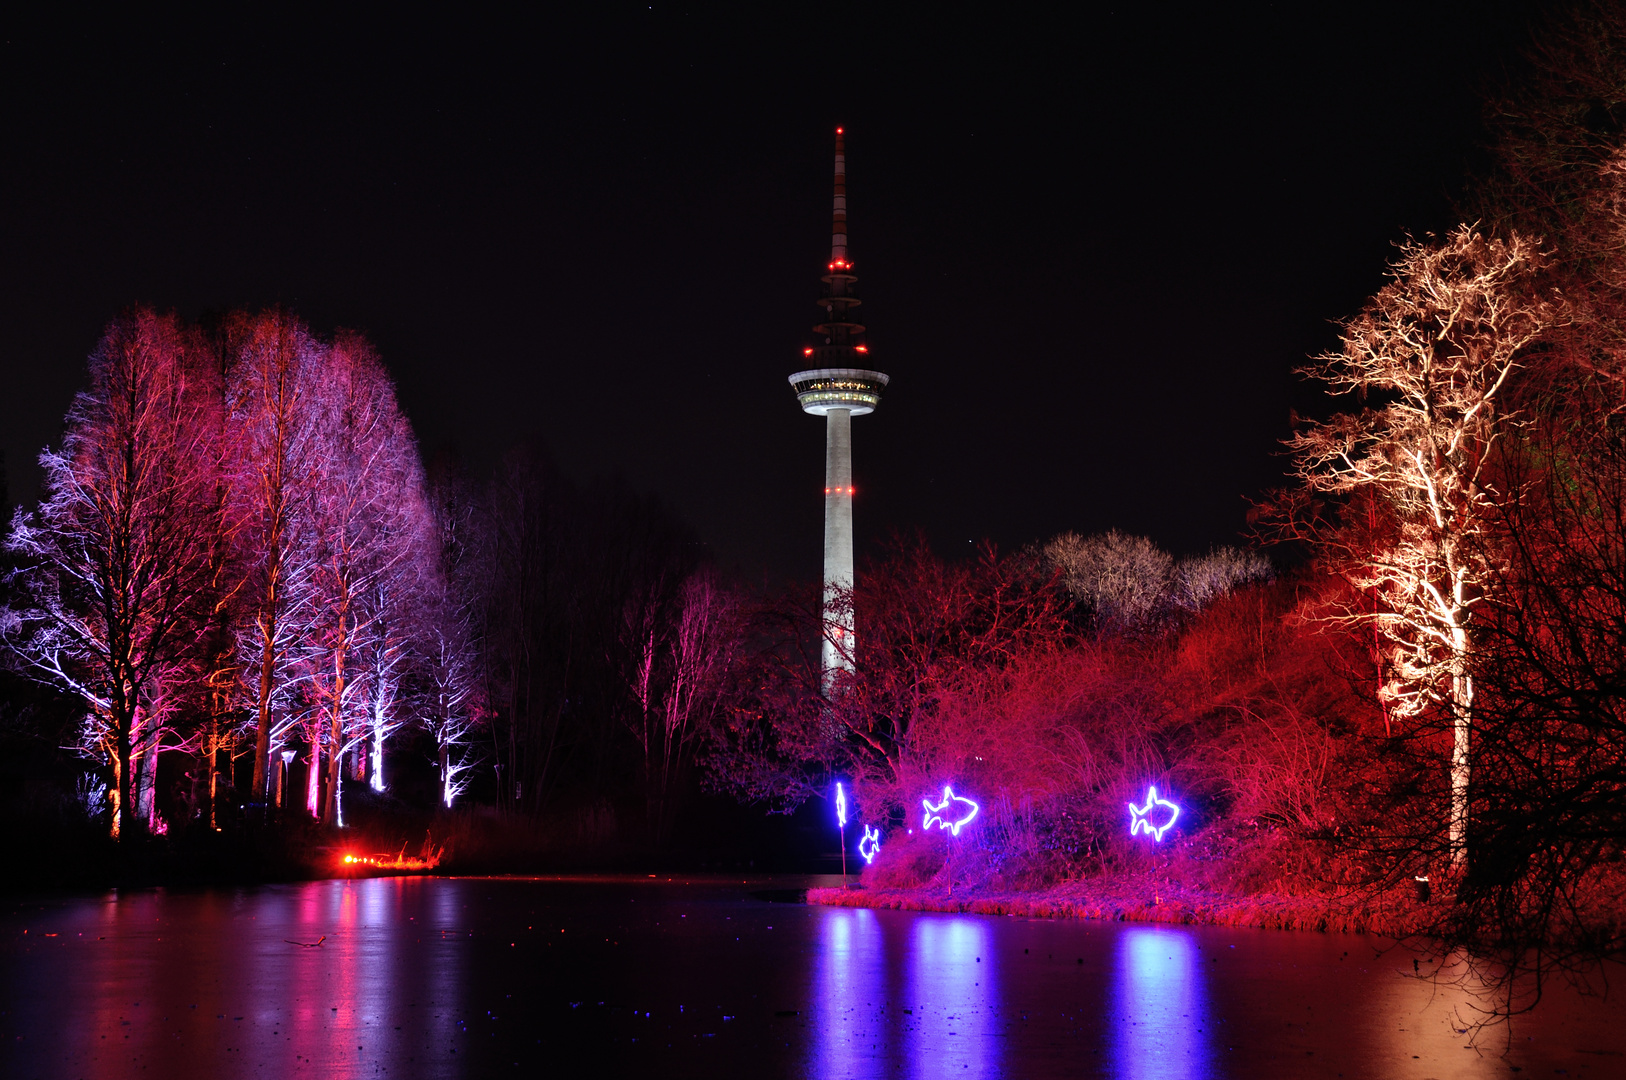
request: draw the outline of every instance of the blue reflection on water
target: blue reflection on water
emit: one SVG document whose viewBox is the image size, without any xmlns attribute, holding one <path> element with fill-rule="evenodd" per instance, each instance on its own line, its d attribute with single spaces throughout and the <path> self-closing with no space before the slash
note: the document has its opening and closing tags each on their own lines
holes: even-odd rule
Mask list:
<svg viewBox="0 0 1626 1080">
<path fill-rule="evenodd" d="M 991 930 L 984 919 L 922 915 L 892 922 L 890 943 L 885 931 L 888 921 L 868 909 L 833 909 L 821 914 L 819 953 L 815 969 L 816 1013 L 809 1075 L 831 1078 L 904 1075 L 929 1080 L 940 1077 L 973 1078 L 998 1074 L 1001 1049 L 996 1039 L 998 982 Z"/>
<path fill-rule="evenodd" d="M 998 986 L 990 930 L 983 920 L 974 918 L 921 916 L 914 919 L 909 966 L 909 1006 L 915 1010 L 905 1031 L 909 1074 L 926 1080 L 939 1077 L 976 1077 L 996 1074 L 1000 1057 L 996 1039 Z"/>
<path fill-rule="evenodd" d="M 1185 930 L 1123 929 L 1117 941 L 1116 976 L 1107 1026 L 1114 1075 L 1129 1080 L 1199 1080 L 1214 1075 L 1212 1024 L 1208 1013 L 1203 970 L 1194 936 Z"/>
<path fill-rule="evenodd" d="M 884 941 L 876 914 L 868 909 L 833 909 L 823 920 L 818 980 L 817 1075 L 832 1078 L 881 1074 L 877 1063 L 888 1051 L 885 1018 L 877 1009 L 886 1002 Z"/>
</svg>

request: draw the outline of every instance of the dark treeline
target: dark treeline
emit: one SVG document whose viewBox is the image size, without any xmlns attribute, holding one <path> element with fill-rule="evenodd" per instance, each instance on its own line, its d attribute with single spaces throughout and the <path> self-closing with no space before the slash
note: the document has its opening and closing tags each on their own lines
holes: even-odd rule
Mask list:
<svg viewBox="0 0 1626 1080">
<path fill-rule="evenodd" d="M 471 589 L 483 606 L 483 639 L 493 725 L 491 733 L 497 804 L 535 816 L 569 807 L 579 829 L 602 836 L 613 833 L 614 801 L 631 786 L 641 790 L 647 839 L 660 843 L 670 835 L 676 795 L 684 789 L 700 737 L 714 714 L 732 654 L 737 602 L 707 563 L 699 540 L 655 500 L 614 483 L 584 490 L 563 480 L 550 466 L 544 449 L 533 446 L 516 449 L 500 465 L 476 512 L 479 582 Z"/>
</svg>

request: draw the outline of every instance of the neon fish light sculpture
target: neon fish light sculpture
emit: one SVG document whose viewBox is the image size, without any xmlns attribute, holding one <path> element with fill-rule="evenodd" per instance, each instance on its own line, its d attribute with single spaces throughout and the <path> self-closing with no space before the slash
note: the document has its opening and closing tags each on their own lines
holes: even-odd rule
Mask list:
<svg viewBox="0 0 1626 1080">
<path fill-rule="evenodd" d="M 924 815 L 922 823 L 922 830 L 930 829 L 934 823 L 940 828 L 948 831 L 955 836 L 978 815 L 979 807 L 973 800 L 955 795 L 950 786 L 944 786 L 942 802 L 934 805 L 929 799 L 923 799 Z"/>
<path fill-rule="evenodd" d="M 1146 804 L 1138 807 L 1132 802 L 1128 804 L 1131 818 L 1131 837 L 1144 833 L 1153 837 L 1154 841 L 1160 842 L 1164 833 L 1178 820 L 1180 809 L 1176 804 L 1159 796 L 1157 788 L 1149 785 Z M 1162 815 L 1157 814 L 1158 808 L 1167 810 L 1167 819 L 1162 825 L 1153 825 L 1153 817 Z"/>
<path fill-rule="evenodd" d="M 873 829 L 865 824 L 863 837 L 859 845 L 858 849 L 866 864 L 870 864 L 878 853 L 880 849 L 880 834 L 878 828 Z"/>
</svg>

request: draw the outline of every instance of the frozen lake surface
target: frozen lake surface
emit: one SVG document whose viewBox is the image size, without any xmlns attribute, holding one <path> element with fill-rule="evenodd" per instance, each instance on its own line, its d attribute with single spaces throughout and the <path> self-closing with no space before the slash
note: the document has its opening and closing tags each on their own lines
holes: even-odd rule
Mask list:
<svg viewBox="0 0 1626 1080">
<path fill-rule="evenodd" d="M 1463 993 L 1411 977 L 1411 956 L 1357 936 L 836 909 L 774 901 L 820 878 L 391 878 L 187 892 L 152 890 L 97 897 L 7 902 L 0 921 L 0 1077 L 399 1077 L 602 1076 L 1015 1077 L 1104 1076 L 1158 1080 L 1212 1077 L 1384 1077 L 1626 1076 L 1626 1007 L 1553 988 L 1535 1015 L 1473 1036 Z"/>
</svg>

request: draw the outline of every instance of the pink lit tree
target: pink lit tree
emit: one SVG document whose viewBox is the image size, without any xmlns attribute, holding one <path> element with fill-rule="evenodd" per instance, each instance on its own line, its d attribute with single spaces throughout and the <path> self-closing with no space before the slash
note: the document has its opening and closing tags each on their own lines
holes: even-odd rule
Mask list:
<svg viewBox="0 0 1626 1080">
<path fill-rule="evenodd" d="M 646 809 L 650 834 L 659 843 L 671 829 L 678 781 L 690 764 L 698 743 L 708 734 L 720 708 L 725 679 L 737 653 L 737 603 L 708 567 L 701 567 L 673 585 L 658 575 L 626 605 L 623 632 L 627 661 L 625 672 L 633 706 L 627 723 L 639 745 L 643 761 Z"/>
<path fill-rule="evenodd" d="M 251 800 L 265 802 L 272 753 L 286 742 L 299 719 L 293 710 L 298 677 L 295 662 L 302 624 L 312 616 L 311 563 L 303 498 L 320 465 L 316 421 L 323 353 L 320 343 L 288 313 L 276 309 L 262 314 L 234 316 L 222 330 L 229 360 L 230 462 L 234 511 L 244 523 L 237 546 L 247 574 L 236 648 L 247 705 L 251 708 L 254 749 Z"/>
</svg>

